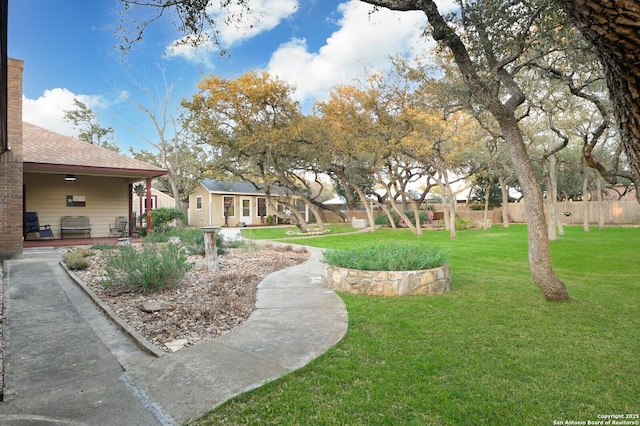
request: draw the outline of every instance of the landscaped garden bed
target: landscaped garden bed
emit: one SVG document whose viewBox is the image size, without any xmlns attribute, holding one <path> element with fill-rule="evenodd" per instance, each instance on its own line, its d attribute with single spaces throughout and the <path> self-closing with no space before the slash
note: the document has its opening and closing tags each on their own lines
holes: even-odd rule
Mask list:
<svg viewBox="0 0 640 426">
<path fill-rule="evenodd" d="M 83 282 L 116 314 L 161 351 L 169 352 L 214 338 L 237 327 L 247 319 L 255 309 L 257 286 L 270 273 L 301 263 L 308 259 L 309 253 L 303 249 L 295 249 L 290 246 L 258 246 L 250 244 L 243 247 L 227 249 L 219 258 L 219 271 L 208 271 L 202 254 L 185 254 L 183 260 L 187 267 L 183 275 L 173 282 L 175 269 L 180 269 L 180 261 L 172 269 L 161 253 L 155 257 L 148 269 L 140 268 L 127 275 L 121 273 L 130 266 L 132 250 L 142 255 L 146 251 L 153 252 L 154 242 L 141 247 L 100 247 L 96 249 L 76 251 L 69 257 L 83 263 L 84 268 L 72 272 Z M 133 283 L 141 274 L 154 277 L 147 288 Z M 163 279 L 156 273 L 163 269 L 167 272 L 164 276 L 169 280 L 160 289 L 157 285 Z M 110 258 L 111 264 L 119 267 L 119 273 L 114 273 L 108 266 Z M 176 249 L 171 245 L 165 245 L 167 252 Z M 121 285 L 130 280 L 132 285 Z"/>
<path fill-rule="evenodd" d="M 397 296 L 441 294 L 449 291 L 451 287 L 450 270 L 443 250 L 434 246 L 419 246 L 412 244 L 388 241 L 354 249 L 325 251 L 325 284 L 333 290 L 346 293 L 385 296 Z"/>
</svg>

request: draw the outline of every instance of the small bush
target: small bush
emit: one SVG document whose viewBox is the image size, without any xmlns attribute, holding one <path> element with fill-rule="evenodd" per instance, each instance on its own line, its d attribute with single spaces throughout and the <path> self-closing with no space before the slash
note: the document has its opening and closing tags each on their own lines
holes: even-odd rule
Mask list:
<svg viewBox="0 0 640 426">
<path fill-rule="evenodd" d="M 390 226 L 389 219 L 386 214 L 378 214 L 374 220 L 376 225 Z M 424 223 L 428 222 L 428 212 L 420 210 L 419 213 L 419 217 L 420 223 Z M 392 217 L 396 226 L 401 226 L 401 221 L 400 217 L 396 211 L 392 211 L 391 214 Z M 415 224 L 415 215 L 412 209 L 403 213 L 408 217 L 412 224 Z M 428 209 L 433 211 L 433 207 L 429 205 Z"/>
<path fill-rule="evenodd" d="M 379 214 L 374 217 L 374 221 L 375 225 L 385 226 L 389 226 L 389 220 L 386 214 Z"/>
<path fill-rule="evenodd" d="M 429 269 L 441 266 L 447 263 L 448 259 L 443 249 L 437 246 L 428 246 L 390 241 L 373 243 L 359 248 L 343 250 L 327 250 L 324 254 L 324 258 L 327 263 L 334 266 L 362 270 L 397 271 L 404 271 Z"/>
<path fill-rule="evenodd" d="M 154 229 L 155 228 L 161 229 L 167 226 L 172 220 L 176 219 L 185 224 L 188 220 L 185 214 L 182 210 L 173 208 L 158 208 L 151 211 L 151 218 Z"/>
<path fill-rule="evenodd" d="M 455 222 L 455 226 L 456 230 L 466 230 L 472 227 L 472 219 L 468 218 L 466 218 L 456 217 Z"/>
<path fill-rule="evenodd" d="M 89 250 L 80 249 L 76 250 L 70 251 L 64 255 L 63 259 L 68 268 L 72 270 L 83 270 L 89 267 L 89 260 L 86 258 L 92 254 Z"/>
<path fill-rule="evenodd" d="M 191 264 L 187 262 L 187 257 L 184 250 L 176 245 L 170 244 L 161 246 L 154 244 L 144 244 L 140 251 L 131 246 L 122 246 L 119 250 L 107 255 L 106 264 L 106 275 L 105 286 L 122 286 L 131 289 L 161 290 L 166 287 L 178 285 L 185 273 L 191 268 Z"/>
<path fill-rule="evenodd" d="M 152 234 L 147 235 L 144 239 L 144 243 L 164 243 L 169 242 L 171 237 L 179 237 L 182 245 L 190 254 L 201 255 L 205 254 L 204 236 L 204 232 L 198 228 L 190 227 L 186 227 L 172 228 L 164 227 L 156 229 Z M 215 234 L 217 251 L 220 255 L 225 254 L 227 248 L 237 248 L 243 244 L 243 240 L 225 240 L 223 236 L 217 231 Z"/>
</svg>

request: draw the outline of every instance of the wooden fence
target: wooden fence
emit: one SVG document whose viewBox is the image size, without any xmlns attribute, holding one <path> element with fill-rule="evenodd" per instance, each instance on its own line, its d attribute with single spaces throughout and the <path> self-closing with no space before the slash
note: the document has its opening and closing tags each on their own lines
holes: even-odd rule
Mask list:
<svg viewBox="0 0 640 426">
<path fill-rule="evenodd" d="M 640 205 L 637 201 L 603 201 L 604 222 L 607 225 L 640 225 Z M 571 201 L 558 203 L 559 212 L 564 224 L 569 225 L 578 225 L 582 224 L 586 203 L 589 224 L 598 224 L 598 205 L 596 201 L 575 202 Z M 509 203 L 508 208 L 509 221 L 513 223 L 526 223 L 524 202 L 518 203 Z M 459 204 L 457 208 L 459 217 L 473 219 L 475 222 L 484 218 L 484 210 L 471 210 L 467 204 Z M 502 208 L 497 208 L 488 211 L 488 219 L 494 224 L 502 223 Z M 352 218 L 361 219 L 367 219 L 366 211 L 362 210 L 349 210 L 344 212 L 348 218 L 347 222 L 351 223 Z M 323 211 L 323 219 L 327 222 L 338 222 L 343 221 L 337 214 L 327 211 Z M 442 205 L 434 204 L 435 211 L 442 211 Z"/>
<path fill-rule="evenodd" d="M 636 200 L 631 201 L 603 201 L 604 224 L 608 225 L 636 225 L 640 224 L 640 206 Z M 559 212 L 564 224 L 582 224 L 584 216 L 587 213 L 589 223 L 594 224 L 598 223 L 598 204 L 594 201 L 581 201 L 577 202 L 567 201 L 558 203 Z M 523 203 L 511 203 L 509 206 L 509 213 L 514 222 L 525 222 L 525 211 Z"/>
</svg>

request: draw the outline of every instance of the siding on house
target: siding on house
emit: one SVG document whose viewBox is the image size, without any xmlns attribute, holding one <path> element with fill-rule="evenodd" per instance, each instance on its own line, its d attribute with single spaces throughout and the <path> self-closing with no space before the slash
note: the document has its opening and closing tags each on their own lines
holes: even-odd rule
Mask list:
<svg viewBox="0 0 640 426">
<path fill-rule="evenodd" d="M 34 211 L 38 213 L 40 225 L 50 224 L 56 239 L 60 238 L 60 220 L 62 216 L 88 216 L 92 227 L 91 237 L 109 237 L 109 226 L 114 224 L 116 215 L 128 217 L 129 203 L 129 185 L 127 179 L 95 176 L 77 176 L 76 182 L 65 182 L 62 175 L 53 175 L 42 173 L 25 173 L 24 177 L 25 191 L 25 211 Z M 85 197 L 85 207 L 73 207 L 67 206 L 67 199 L 69 195 L 81 196 Z"/>
<path fill-rule="evenodd" d="M 232 211 L 228 219 L 229 226 L 239 226 L 242 222 L 246 225 L 257 225 L 266 223 L 266 217 L 273 214 L 273 210 L 268 206 L 264 209 L 258 209 L 259 203 L 266 203 L 266 196 L 250 184 L 244 183 L 224 182 L 209 180 L 204 180 L 189 197 L 189 224 L 196 227 L 215 226 L 225 226 L 225 214 L 224 201 L 225 197 L 231 197 L 233 202 Z M 197 205 L 198 196 L 202 201 L 202 208 L 198 210 Z M 258 215 L 266 212 L 265 218 Z"/>
<path fill-rule="evenodd" d="M 152 209 L 159 208 L 175 208 L 175 203 L 174 198 L 162 192 L 152 188 Z M 137 217 L 141 215 L 141 213 L 145 211 L 145 205 L 144 205 L 146 197 L 143 196 L 142 205 L 139 197 L 134 193 L 132 203 L 132 210 L 135 216 Z M 143 184 L 142 182 L 137 184 Z"/>
</svg>

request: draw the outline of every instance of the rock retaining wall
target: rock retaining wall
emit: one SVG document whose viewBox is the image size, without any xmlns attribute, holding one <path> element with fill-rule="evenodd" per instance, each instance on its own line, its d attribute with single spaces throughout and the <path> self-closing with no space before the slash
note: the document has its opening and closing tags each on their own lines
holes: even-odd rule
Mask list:
<svg viewBox="0 0 640 426">
<path fill-rule="evenodd" d="M 426 270 L 410 271 L 367 271 L 336 267 L 331 265 L 325 265 L 325 272 L 324 279 L 327 286 L 336 291 L 355 294 L 389 296 L 426 295 L 447 293 L 451 286 L 450 270 L 448 265 Z"/>
</svg>

